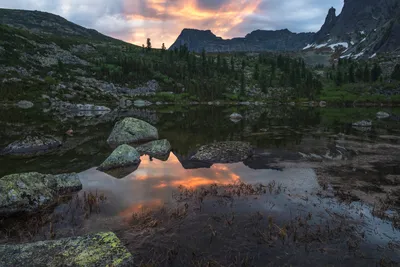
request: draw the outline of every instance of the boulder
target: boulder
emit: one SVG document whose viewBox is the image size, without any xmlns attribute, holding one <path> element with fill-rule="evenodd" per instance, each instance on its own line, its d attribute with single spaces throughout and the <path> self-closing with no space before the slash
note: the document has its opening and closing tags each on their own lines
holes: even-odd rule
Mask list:
<svg viewBox="0 0 400 267">
<path fill-rule="evenodd" d="M 327 104 L 326 101 L 320 101 L 319 104 L 320 107 L 326 107 Z"/>
<path fill-rule="evenodd" d="M 124 267 L 133 266 L 133 258 L 131 254 L 122 244 L 115 234 L 111 232 L 106 232 L 77 237 L 73 237 L 56 240 L 52 240 L 12 245 L 0 245 L 0 266 L 6 267 L 19 266 L 30 266 L 34 267 L 47 266 L 103 266 Z"/>
<path fill-rule="evenodd" d="M 376 115 L 377 118 L 380 119 L 385 119 L 390 117 L 390 114 L 386 112 L 378 112 Z"/>
<path fill-rule="evenodd" d="M 35 105 L 32 102 L 24 100 L 20 101 L 15 105 L 18 107 L 22 109 L 28 109 L 33 107 Z"/>
<path fill-rule="evenodd" d="M 236 123 L 242 120 L 243 118 L 243 116 L 237 113 L 234 113 L 230 115 L 230 120 L 235 123 Z"/>
<path fill-rule="evenodd" d="M 152 157 L 159 158 L 163 160 L 166 158 L 168 159 L 169 154 L 171 150 L 171 146 L 168 140 L 164 139 L 165 140 L 158 140 L 147 143 L 137 147 L 137 151 L 142 154 L 146 154 Z"/>
<path fill-rule="evenodd" d="M 150 141 L 158 139 L 158 132 L 156 128 L 148 123 L 138 119 L 132 118 L 126 118 L 121 121 L 117 122 L 112 131 L 112 132 L 107 140 L 108 143 L 112 145 L 116 145 L 134 143 Z"/>
<path fill-rule="evenodd" d="M 71 193 L 82 189 L 82 185 L 77 174 L 72 174 L 50 175 L 33 172 L 29 173 L 13 174 L 5 176 L 0 179 L 0 215 L 10 215 L 18 213 L 31 213 L 36 212 L 43 208 L 56 203 L 58 199 L 59 195 Z"/>
<path fill-rule="evenodd" d="M 134 106 L 139 107 L 143 107 L 152 105 L 152 103 L 148 101 L 142 100 L 137 100 L 135 101 L 134 102 Z"/>
<path fill-rule="evenodd" d="M 119 146 L 118 146 L 106 160 L 100 165 L 98 169 L 102 171 L 105 171 L 113 169 L 120 168 L 128 167 L 134 165 L 138 165 L 140 162 L 140 155 L 138 151 L 134 148 L 128 145 L 124 144 Z"/>
<path fill-rule="evenodd" d="M 190 158 L 191 160 L 195 160 L 208 162 L 215 163 L 231 163 L 244 161 L 248 158 L 253 154 L 253 150 L 250 144 L 246 142 L 234 141 L 228 141 L 224 142 L 219 142 L 203 146 L 197 151 L 195 155 Z"/>
<path fill-rule="evenodd" d="M 53 149 L 58 147 L 62 145 L 61 141 L 53 137 L 49 136 L 29 136 L 23 139 L 18 140 L 10 144 L 3 150 L 1 154 L 20 155 L 31 155 L 33 154 L 50 152 Z"/>
</svg>

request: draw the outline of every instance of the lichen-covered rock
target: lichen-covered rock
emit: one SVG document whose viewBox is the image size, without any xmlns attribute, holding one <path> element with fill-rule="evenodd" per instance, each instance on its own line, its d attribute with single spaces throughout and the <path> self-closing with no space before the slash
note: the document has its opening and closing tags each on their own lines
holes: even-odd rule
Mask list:
<svg viewBox="0 0 400 267">
<path fill-rule="evenodd" d="M 230 163 L 243 161 L 250 157 L 253 153 L 253 150 L 250 144 L 246 142 L 232 141 L 228 141 L 226 142 L 219 142 L 203 146 L 197 151 L 195 155 L 191 157 L 191 160 L 196 160 L 215 163 Z"/>
<path fill-rule="evenodd" d="M 372 121 L 368 120 L 363 120 L 361 121 L 360 121 L 353 123 L 352 124 L 353 127 L 371 127 L 372 125 Z"/>
<path fill-rule="evenodd" d="M 11 245 L 0 245 L 0 266 L 4 267 L 25 266 L 39 267 L 46 266 L 78 266 L 93 267 L 102 266 L 124 267 L 133 266 L 133 258 L 131 254 L 122 244 L 115 234 L 111 232 L 107 232 L 84 236 L 67 238 L 56 240 L 42 241 L 34 243 Z"/>
<path fill-rule="evenodd" d="M 82 186 L 78 176 L 75 174 L 50 175 L 33 172 L 29 173 L 13 174 L 5 176 L 0 179 L 0 215 L 11 215 L 17 213 L 30 213 L 35 212 L 46 206 L 53 204 L 57 201 L 59 195 L 65 194 L 81 190 Z"/>
<path fill-rule="evenodd" d="M 140 155 L 138 151 L 134 148 L 128 145 L 125 144 L 118 146 L 106 160 L 100 165 L 98 169 L 104 171 L 113 169 L 126 167 L 134 165 L 136 165 L 141 162 L 140 161 Z"/>
<path fill-rule="evenodd" d="M 116 145 L 134 143 L 141 142 L 150 141 L 158 139 L 158 132 L 156 128 L 148 123 L 138 119 L 132 118 L 126 118 L 121 121 L 117 122 L 112 131 L 107 141 L 110 145 Z"/>
<path fill-rule="evenodd" d="M 47 152 L 55 148 L 59 147 L 63 143 L 57 139 L 53 137 L 49 136 L 29 136 L 21 140 L 18 140 L 10 144 L 3 150 L 1 154 L 22 155 L 28 155 Z"/>
<path fill-rule="evenodd" d="M 166 156 L 168 156 L 171 150 L 171 145 L 169 141 L 165 139 L 161 140 L 158 140 L 150 142 L 147 143 L 137 147 L 137 151 L 142 154 L 146 154 L 156 158 L 160 157 L 163 158 Z"/>
</svg>

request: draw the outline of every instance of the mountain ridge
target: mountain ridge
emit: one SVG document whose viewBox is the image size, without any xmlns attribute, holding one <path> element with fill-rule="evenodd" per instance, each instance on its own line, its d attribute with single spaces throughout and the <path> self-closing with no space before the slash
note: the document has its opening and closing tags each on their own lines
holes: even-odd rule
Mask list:
<svg viewBox="0 0 400 267">
<path fill-rule="evenodd" d="M 303 49 L 323 49 L 326 51 L 336 52 L 339 46 L 341 57 L 351 57 L 355 58 L 364 57 L 370 57 L 380 52 L 392 52 L 397 50 L 400 46 L 400 4 L 398 0 L 345 0 L 343 8 L 340 14 L 336 16 L 336 9 L 331 7 L 319 31 L 315 33 L 294 33 L 289 30 L 285 29 L 273 31 L 271 30 L 256 30 L 242 37 L 229 39 L 223 39 L 218 37 L 209 30 L 203 31 L 195 29 L 184 29 L 173 44 L 170 49 L 174 49 L 186 44 L 189 50 L 197 52 L 201 52 L 203 49 L 208 52 L 247 52 L 270 51 L 299 51 Z M 209 36 L 206 38 L 198 32 L 206 32 Z M 256 38 L 252 38 L 255 34 Z"/>
</svg>

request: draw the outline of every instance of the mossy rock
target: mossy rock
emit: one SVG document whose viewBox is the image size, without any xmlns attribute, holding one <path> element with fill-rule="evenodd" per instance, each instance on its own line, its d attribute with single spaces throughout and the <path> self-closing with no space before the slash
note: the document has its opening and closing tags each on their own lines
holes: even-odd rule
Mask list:
<svg viewBox="0 0 400 267">
<path fill-rule="evenodd" d="M 169 141 L 165 139 L 161 140 L 158 140 L 149 142 L 140 146 L 136 147 L 137 151 L 142 154 L 146 154 L 152 157 L 163 160 L 168 159 L 169 154 L 171 150 L 171 145 Z"/>
<path fill-rule="evenodd" d="M 140 162 L 140 155 L 138 151 L 134 148 L 128 145 L 123 144 L 117 147 L 107 159 L 100 165 L 98 169 L 102 171 L 110 170 L 118 168 L 128 167 L 134 165 L 138 165 Z"/>
<path fill-rule="evenodd" d="M 224 142 L 218 142 L 202 146 L 196 153 L 195 155 L 191 157 L 191 160 L 195 160 L 200 161 L 214 163 L 232 163 L 244 161 L 248 158 L 253 155 L 253 150 L 250 144 L 246 142 L 234 141 L 228 141 Z"/>
<path fill-rule="evenodd" d="M 50 175 L 33 172 L 31 173 L 12 174 L 0 178 L 0 215 L 6 216 L 18 213 L 31 213 L 39 211 L 44 208 L 57 202 L 59 196 L 65 194 L 81 190 L 82 186 L 78 176 L 75 174 Z"/>
<path fill-rule="evenodd" d="M 34 243 L 11 245 L 0 245 L 0 266 L 4 267 L 25 266 L 39 267 L 46 266 L 69 266 L 102 267 L 111 266 L 116 267 L 133 266 L 133 258 L 131 254 L 122 244 L 115 234 L 111 232 L 107 232 L 84 236 L 67 238 L 56 240 L 43 241 Z"/>
<path fill-rule="evenodd" d="M 138 119 L 132 118 L 126 118 L 121 121 L 117 122 L 112 131 L 107 141 L 110 145 L 119 145 L 124 144 L 137 143 L 155 140 L 159 139 L 158 138 L 158 132 L 156 128 L 148 123 L 144 121 Z"/>
</svg>

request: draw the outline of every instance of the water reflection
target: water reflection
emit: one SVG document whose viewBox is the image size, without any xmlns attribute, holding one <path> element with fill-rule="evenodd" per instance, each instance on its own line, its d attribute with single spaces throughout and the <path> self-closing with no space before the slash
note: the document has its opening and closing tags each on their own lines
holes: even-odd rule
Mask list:
<svg viewBox="0 0 400 267">
<path fill-rule="evenodd" d="M 105 213 L 112 216 L 119 215 L 123 217 L 130 216 L 133 212 L 137 212 L 144 208 L 155 208 L 171 201 L 172 191 L 181 185 L 186 187 L 195 188 L 214 184 L 225 185 L 234 183 L 240 180 L 246 183 L 260 183 L 267 184 L 273 181 L 295 192 L 301 193 L 306 191 L 311 192 L 319 188 L 315 173 L 312 169 L 286 169 L 282 170 L 266 169 L 253 170 L 242 163 L 228 164 L 214 164 L 210 168 L 194 169 L 185 169 L 175 154 L 171 153 L 168 160 L 164 162 L 156 159 L 151 159 L 147 156 L 142 156 L 139 168 L 134 172 L 122 179 L 117 179 L 105 173 L 98 171 L 93 168 L 79 174 L 85 191 L 95 191 L 103 193 L 108 197 L 109 201 Z"/>
</svg>

